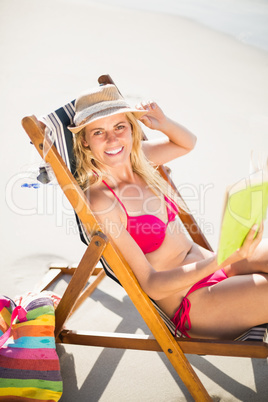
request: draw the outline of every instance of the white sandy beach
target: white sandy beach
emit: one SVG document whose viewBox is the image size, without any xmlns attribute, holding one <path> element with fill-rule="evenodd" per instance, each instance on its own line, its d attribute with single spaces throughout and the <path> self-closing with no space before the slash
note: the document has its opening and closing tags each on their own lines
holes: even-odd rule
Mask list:
<svg viewBox="0 0 268 402">
<path fill-rule="evenodd" d="M 240 42 L 230 35 L 224 34 L 182 17 L 83 1 L 59 0 L 1 0 L 0 5 L 1 61 L 1 124 L 3 145 L 1 149 L 1 218 L 2 226 L 0 247 L 1 259 L 1 292 L 11 297 L 33 288 L 51 262 L 78 262 L 85 248 L 78 238 L 72 211 L 55 186 L 35 190 L 21 187 L 23 183 L 32 181 L 33 176 L 29 173 L 38 167 L 39 160 L 20 124 L 22 116 L 34 114 L 38 116 L 48 113 L 76 97 L 82 90 L 96 85 L 99 74 L 109 73 L 131 105 L 142 99 L 155 99 L 167 114 L 181 122 L 198 136 L 198 144 L 192 153 L 170 164 L 173 179 L 185 197 L 213 248 L 217 249 L 224 193 L 227 185 L 242 179 L 249 173 L 249 162 L 251 150 L 268 153 L 268 52 Z M 162 354 L 147 352 L 103 350 L 99 348 L 59 346 L 64 384 L 63 402 L 83 401 L 190 401 L 191 397 Z M 190 356 L 190 360 L 209 392 L 216 400 L 231 401 L 266 401 L 268 393 L 268 372 L 267 361 L 260 360 Z M 99 290 L 71 320 L 71 326 L 83 329 L 115 330 L 119 332 L 136 331 L 148 332 L 123 290 L 106 278 Z M 146 131 L 149 137 L 159 134 Z M 62 292 L 62 283 L 56 289 Z M 268 232 L 266 223 L 265 237 Z"/>
</svg>

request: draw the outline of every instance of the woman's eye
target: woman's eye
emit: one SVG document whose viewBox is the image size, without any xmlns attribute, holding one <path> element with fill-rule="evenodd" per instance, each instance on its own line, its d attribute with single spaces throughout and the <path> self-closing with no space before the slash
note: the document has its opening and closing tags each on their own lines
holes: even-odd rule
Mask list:
<svg viewBox="0 0 268 402">
<path fill-rule="evenodd" d="M 102 131 L 96 131 L 92 134 L 94 135 L 98 135 L 97 136 L 102 134 Z"/>
<path fill-rule="evenodd" d="M 116 129 L 120 130 L 124 129 L 125 126 L 124 125 L 120 125 L 116 127 L 118 128 Z"/>
</svg>

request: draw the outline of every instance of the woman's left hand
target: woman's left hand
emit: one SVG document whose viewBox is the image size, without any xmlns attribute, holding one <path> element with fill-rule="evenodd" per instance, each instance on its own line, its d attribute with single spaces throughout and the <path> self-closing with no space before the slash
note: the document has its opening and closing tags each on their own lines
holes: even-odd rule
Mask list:
<svg viewBox="0 0 268 402">
<path fill-rule="evenodd" d="M 143 102 L 137 105 L 136 104 L 136 108 L 140 110 L 145 110 L 149 112 L 145 115 L 139 119 L 144 124 L 150 129 L 162 131 L 162 129 L 166 122 L 167 118 L 160 107 L 158 106 L 156 102 L 152 101 L 146 101 L 148 102 Z"/>
<path fill-rule="evenodd" d="M 246 259 L 250 259 L 254 253 L 257 247 L 260 243 L 262 239 L 264 229 L 264 225 L 263 222 L 262 222 L 259 229 L 257 225 L 255 225 L 250 229 L 243 243 L 239 249 L 238 249 L 219 266 L 221 268 L 225 268 L 225 267 L 235 263 Z M 243 273 L 247 273 L 245 272 L 243 271 Z"/>
</svg>

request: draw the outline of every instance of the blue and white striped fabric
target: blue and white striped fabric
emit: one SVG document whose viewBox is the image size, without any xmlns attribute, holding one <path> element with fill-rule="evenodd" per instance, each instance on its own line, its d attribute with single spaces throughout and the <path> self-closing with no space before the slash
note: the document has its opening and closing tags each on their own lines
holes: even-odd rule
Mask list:
<svg viewBox="0 0 268 402">
<path fill-rule="evenodd" d="M 41 121 L 46 124 L 47 128 L 46 133 L 52 141 L 56 147 L 68 168 L 70 170 L 74 173 L 75 164 L 74 160 L 73 151 L 73 134 L 68 130 L 67 126 L 72 124 L 75 112 L 74 107 L 74 101 L 69 103 L 46 116 L 40 118 Z"/>
<path fill-rule="evenodd" d="M 75 160 L 73 152 L 73 134 L 66 128 L 73 122 L 74 110 L 74 100 L 61 108 L 40 119 L 43 122 L 48 126 L 50 130 L 47 134 L 53 141 L 58 151 L 69 169 L 74 175 L 75 171 Z M 240 336 L 237 340 L 246 341 L 263 341 L 265 338 L 267 343 L 268 333 L 268 324 L 267 324 L 253 328 Z M 170 331 L 175 337 L 175 325 L 164 312 L 160 309 L 156 303 L 152 300 L 155 307 Z M 107 275 L 118 283 L 120 284 L 112 269 L 104 258 L 102 258 L 101 262 Z M 86 244 L 89 244 L 89 240 L 85 232 L 82 223 L 76 215 L 76 217 L 79 228 L 81 240 Z M 177 336 L 180 336 L 179 332 L 177 330 Z"/>
</svg>

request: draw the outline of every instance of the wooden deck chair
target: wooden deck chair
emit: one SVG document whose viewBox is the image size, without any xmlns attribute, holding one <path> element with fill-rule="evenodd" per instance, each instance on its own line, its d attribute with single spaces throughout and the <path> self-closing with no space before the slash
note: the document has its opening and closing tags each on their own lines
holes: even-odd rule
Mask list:
<svg viewBox="0 0 268 402">
<path fill-rule="evenodd" d="M 82 239 L 89 243 L 85 252 L 77 268 L 64 268 L 50 269 L 49 274 L 50 278 L 47 283 L 51 283 L 63 273 L 73 274 L 71 280 L 56 311 L 56 327 L 55 334 L 57 342 L 64 343 L 116 348 L 160 351 L 164 352 L 193 397 L 197 401 L 211 401 L 210 397 L 186 358 L 185 353 L 189 354 L 231 356 L 257 358 L 268 358 L 267 326 L 256 327 L 248 331 L 235 341 L 219 341 L 192 339 L 180 337 L 174 337 L 175 328 L 173 323 L 143 291 L 130 268 L 117 248 L 112 242 L 102 231 L 90 208 L 88 201 L 76 181 L 73 175 L 75 167 L 72 151 L 72 134 L 67 128 L 74 114 L 74 101 L 39 121 L 35 116 L 25 117 L 21 123 L 40 155 L 52 168 L 58 182 L 75 211 L 80 225 Z M 73 310 L 79 306 L 92 291 L 104 275 L 104 271 L 122 285 L 147 325 L 153 335 L 109 334 L 66 330 L 63 326 Z M 192 216 L 184 212 L 180 217 L 186 228 L 195 242 L 209 249 L 209 245 Z M 113 83 L 108 75 L 99 77 L 99 84 Z M 97 274 L 95 283 L 86 288 L 90 275 Z M 166 174 L 166 168 L 160 167 L 161 174 L 174 186 Z M 45 130 L 44 120 L 49 128 L 56 131 L 53 136 Z M 99 261 L 103 264 L 104 270 L 95 268 Z"/>
</svg>

